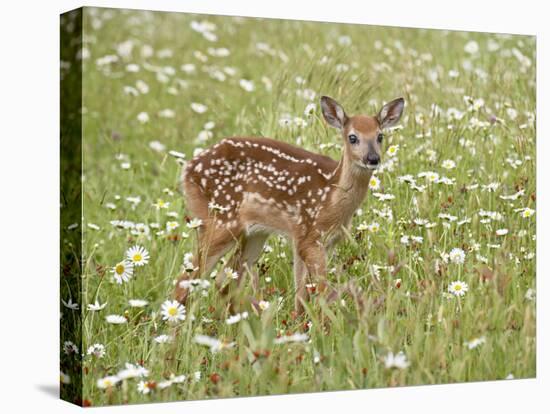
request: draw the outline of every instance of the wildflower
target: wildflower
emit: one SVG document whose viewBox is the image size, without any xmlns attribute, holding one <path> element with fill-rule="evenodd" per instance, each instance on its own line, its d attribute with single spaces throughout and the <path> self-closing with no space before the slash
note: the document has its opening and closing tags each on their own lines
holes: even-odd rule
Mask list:
<svg viewBox="0 0 550 414">
<path fill-rule="evenodd" d="M 127 319 L 124 316 L 120 315 L 112 314 L 106 316 L 106 321 L 111 324 L 123 324 L 127 323 Z"/>
<path fill-rule="evenodd" d="M 376 222 L 373 222 L 367 226 L 367 230 L 371 233 L 377 233 L 380 229 L 380 224 Z"/>
<path fill-rule="evenodd" d="M 161 389 L 167 388 L 173 384 L 181 383 L 185 381 L 187 377 L 184 375 L 175 376 L 174 374 L 171 374 L 168 380 L 158 383 L 158 387 Z"/>
<path fill-rule="evenodd" d="M 450 251 L 449 256 L 449 258 L 452 263 L 459 264 L 463 264 L 465 260 L 465 251 L 460 248 L 454 248 Z"/>
<path fill-rule="evenodd" d="M 466 295 L 465 294 L 469 288 L 468 286 L 465 282 L 461 281 L 453 281 L 455 282 L 450 283 L 448 287 L 448 292 L 458 297 Z"/>
<path fill-rule="evenodd" d="M 63 350 L 66 355 L 76 354 L 77 355 L 79 354 L 79 350 L 77 346 L 71 341 L 65 341 L 63 345 Z"/>
<path fill-rule="evenodd" d="M 464 47 L 464 51 L 470 54 L 474 54 L 478 53 L 479 49 L 479 46 L 477 42 L 473 40 L 469 40 Z"/>
<path fill-rule="evenodd" d="M 141 267 L 149 262 L 149 254 L 147 250 L 141 246 L 137 245 L 129 248 L 126 252 L 126 256 L 127 260 L 131 262 L 135 266 Z"/>
<path fill-rule="evenodd" d="M 254 84 L 252 81 L 244 79 L 239 80 L 239 84 L 244 90 L 248 92 L 251 92 L 255 89 Z"/>
<path fill-rule="evenodd" d="M 129 300 L 129 304 L 132 308 L 133 307 L 141 308 L 146 306 L 149 302 L 145 300 L 139 299 L 131 299 Z"/>
<path fill-rule="evenodd" d="M 225 321 L 227 325 L 231 325 L 236 323 L 244 319 L 247 319 L 248 317 L 248 312 L 244 311 L 246 312 L 244 312 L 234 315 L 231 316 Z"/>
<path fill-rule="evenodd" d="M 108 376 L 98 380 L 97 383 L 97 387 L 103 389 L 111 388 L 112 387 L 122 380 L 117 376 L 112 375 L 114 376 Z"/>
<path fill-rule="evenodd" d="M 170 202 L 166 202 L 159 198 L 156 203 L 153 204 L 153 205 L 157 210 L 166 209 L 170 206 Z"/>
<path fill-rule="evenodd" d="M 105 354 L 105 346 L 101 344 L 97 343 L 92 345 L 87 349 L 87 355 L 92 356 L 92 355 L 98 358 L 103 358 Z"/>
<path fill-rule="evenodd" d="M 417 175 L 420 177 L 425 177 L 427 181 L 433 183 L 433 182 L 437 182 L 439 179 L 439 174 L 435 172 L 431 171 L 427 171 L 429 172 L 422 172 Z"/>
<path fill-rule="evenodd" d="M 60 382 L 63 384 L 70 384 L 71 382 L 70 376 L 61 371 L 60 372 Z"/>
<path fill-rule="evenodd" d="M 529 208 L 526 208 L 521 212 L 521 216 L 524 218 L 528 218 L 534 215 L 535 214 L 535 210 Z"/>
<path fill-rule="evenodd" d="M 496 235 L 501 236 L 508 234 L 509 230 L 504 228 L 502 229 L 497 229 L 496 231 Z"/>
<path fill-rule="evenodd" d="M 170 232 L 174 230 L 179 227 L 179 223 L 175 221 L 168 221 L 166 224 L 166 229 L 169 233 Z"/>
<path fill-rule="evenodd" d="M 387 369 L 395 368 L 402 369 L 406 369 L 410 364 L 407 359 L 406 355 L 401 351 L 394 355 L 393 352 L 389 352 L 384 358 L 384 364 Z"/>
<path fill-rule="evenodd" d="M 316 105 L 315 103 L 309 103 L 306 107 L 304 111 L 304 115 L 307 117 L 312 116 L 316 111 L 317 106 Z"/>
<path fill-rule="evenodd" d="M 140 381 L 137 385 L 137 389 L 140 393 L 145 395 L 150 393 L 150 391 L 154 389 L 156 387 L 156 383 L 153 381 Z"/>
<path fill-rule="evenodd" d="M 163 319 L 173 323 L 185 320 L 186 315 L 186 311 L 184 306 L 175 300 L 167 300 L 162 304 L 161 309 L 161 314 L 163 315 Z"/>
<path fill-rule="evenodd" d="M 536 293 L 534 289 L 530 288 L 526 291 L 524 298 L 525 296 L 525 299 L 530 301 L 534 301 L 536 297 Z"/>
<path fill-rule="evenodd" d="M 187 223 L 187 227 L 190 229 L 194 229 L 200 227 L 203 223 L 201 219 L 195 218 L 194 218 Z"/>
<path fill-rule="evenodd" d="M 201 114 L 206 112 L 208 108 L 207 107 L 207 106 L 202 104 L 193 102 L 192 104 L 191 102 L 191 109 L 195 112 Z"/>
<path fill-rule="evenodd" d="M 173 338 L 173 337 L 170 336 L 165 334 L 162 334 L 154 338 L 154 341 L 160 344 L 162 344 L 172 342 Z"/>
<path fill-rule="evenodd" d="M 140 378 L 149 376 L 149 371 L 144 367 L 140 365 L 136 365 L 129 363 L 125 363 L 125 368 L 117 373 L 117 377 L 121 379 L 136 378 Z"/>
<path fill-rule="evenodd" d="M 137 115 L 137 119 L 140 123 L 144 124 L 148 122 L 149 122 L 149 115 L 145 112 L 141 112 Z"/>
<path fill-rule="evenodd" d="M 262 300 L 263 301 L 260 301 L 258 305 L 261 310 L 263 311 L 267 310 L 270 306 L 270 303 L 266 301 Z"/>
<path fill-rule="evenodd" d="M 87 305 L 87 309 L 90 311 L 99 311 L 103 309 L 104 309 L 107 304 L 107 302 L 103 304 L 100 304 L 96 298 L 94 304 L 89 304 Z"/>
<path fill-rule="evenodd" d="M 485 337 L 478 337 L 480 338 L 475 338 L 470 341 L 465 342 L 465 345 L 471 350 L 476 348 L 481 345 L 485 343 L 486 341 Z"/>
<path fill-rule="evenodd" d="M 225 268 L 224 270 L 224 274 L 227 278 L 234 279 L 238 279 L 239 276 L 237 272 L 232 270 L 231 268 Z"/>
<path fill-rule="evenodd" d="M 164 118 L 173 118 L 175 117 L 175 113 L 174 110 L 170 109 L 167 108 L 162 110 L 158 112 L 159 117 Z"/>
<path fill-rule="evenodd" d="M 221 350 L 231 348 L 235 346 L 235 342 L 225 342 L 213 337 L 208 336 L 204 335 L 196 335 L 194 338 L 194 342 L 200 345 L 208 346 L 213 353 L 217 352 Z"/>
<path fill-rule="evenodd" d="M 120 262 L 113 267 L 112 272 L 115 279 L 116 283 L 121 284 L 128 281 L 133 275 L 134 266 L 133 263 L 126 260 L 122 260 L 124 261 Z"/>
<path fill-rule="evenodd" d="M 387 153 L 390 157 L 394 157 L 397 153 L 399 149 L 399 145 L 390 145 L 392 146 L 388 147 Z"/>
<path fill-rule="evenodd" d="M 442 167 L 445 169 L 449 169 L 447 170 L 453 169 L 456 167 L 456 163 L 452 160 L 448 159 L 442 162 Z"/>
<path fill-rule="evenodd" d="M 146 94 L 149 92 L 149 88 L 148 84 L 141 80 L 137 80 L 136 83 L 136 89 L 142 94 Z M 147 115 L 146 112 L 145 114 Z"/>
<path fill-rule="evenodd" d="M 275 338 L 274 343 L 275 344 L 283 344 L 291 342 L 305 342 L 309 340 L 309 336 L 305 334 L 301 333 L 294 333 L 296 334 L 282 336 L 278 338 Z"/>
<path fill-rule="evenodd" d="M 380 181 L 376 176 L 372 176 L 369 181 L 369 188 L 373 190 L 378 190 L 380 187 Z"/>
<path fill-rule="evenodd" d="M 63 305 L 64 306 L 69 309 L 74 310 L 78 310 L 79 308 L 79 304 L 75 302 L 72 302 L 72 298 L 69 298 L 69 299 L 66 303 L 63 299 L 61 300 Z"/>
</svg>

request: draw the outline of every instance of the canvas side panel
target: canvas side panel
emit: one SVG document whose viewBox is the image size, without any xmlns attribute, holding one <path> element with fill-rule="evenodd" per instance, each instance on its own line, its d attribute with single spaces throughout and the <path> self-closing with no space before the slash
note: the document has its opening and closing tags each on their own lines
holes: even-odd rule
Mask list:
<svg viewBox="0 0 550 414">
<path fill-rule="evenodd" d="M 82 132 L 81 112 L 82 102 L 82 70 L 81 57 L 83 9 L 76 9 L 60 16 L 60 144 L 60 221 L 61 225 L 60 232 L 60 296 L 61 300 L 60 339 L 60 395 L 62 399 L 82 406 L 82 300 L 81 266 L 82 248 Z"/>
</svg>

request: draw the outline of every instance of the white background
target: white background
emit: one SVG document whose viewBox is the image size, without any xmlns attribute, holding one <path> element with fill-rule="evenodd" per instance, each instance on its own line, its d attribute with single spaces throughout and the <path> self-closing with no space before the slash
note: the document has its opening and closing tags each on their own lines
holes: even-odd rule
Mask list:
<svg viewBox="0 0 550 414">
<path fill-rule="evenodd" d="M 79 1 L 59 0 L 36 1 L 13 0 L 4 2 L 0 15 L 0 192 L 0 323 L 0 407 L 4 413 L 19 412 L 61 413 L 75 412 L 79 409 L 57 399 L 58 365 L 58 165 L 59 13 L 83 5 Z M 304 410 L 320 413 L 368 411 L 441 413 L 516 412 L 547 412 L 543 389 L 550 390 L 548 300 L 550 296 L 548 277 L 548 189 L 549 123 L 544 114 L 549 116 L 550 38 L 545 1 L 495 1 L 465 0 L 455 1 L 387 0 L 374 2 L 363 0 L 307 1 L 287 0 L 262 1 L 164 0 L 111 0 L 86 3 L 90 5 L 313 20 L 529 34 L 537 34 L 538 137 L 537 148 L 538 189 L 537 222 L 538 226 L 537 285 L 538 326 L 537 379 L 345 392 L 339 392 L 273 397 L 247 398 L 106 408 L 102 412 L 164 413 L 185 410 L 196 412 L 246 412 L 277 413 L 286 410 L 293 413 Z"/>
</svg>

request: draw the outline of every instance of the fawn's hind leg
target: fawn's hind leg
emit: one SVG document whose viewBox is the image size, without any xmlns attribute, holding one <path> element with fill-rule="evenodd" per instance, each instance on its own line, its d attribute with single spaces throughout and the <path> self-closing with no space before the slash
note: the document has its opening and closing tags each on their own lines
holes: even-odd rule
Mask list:
<svg viewBox="0 0 550 414">
<path fill-rule="evenodd" d="M 181 275 L 177 282 L 175 292 L 175 298 L 181 303 L 185 303 L 189 292 L 187 288 L 179 285 L 181 281 L 202 277 L 209 273 L 222 256 L 232 248 L 237 240 L 233 233 L 226 228 L 217 228 L 211 225 L 206 228 L 199 231 L 198 250 L 198 254 L 193 259 L 193 265 L 199 269 L 190 274 L 186 273 Z"/>
<path fill-rule="evenodd" d="M 250 274 L 253 290 L 257 291 L 259 287 L 259 281 L 257 272 L 254 268 L 254 266 L 262 252 L 264 244 L 269 234 L 261 233 L 258 233 L 250 235 L 241 235 L 238 246 L 231 258 L 229 262 L 231 269 L 237 272 L 239 286 L 242 282 L 244 274 Z M 219 289 L 225 280 L 225 275 L 222 271 L 218 276 L 216 283 Z"/>
</svg>

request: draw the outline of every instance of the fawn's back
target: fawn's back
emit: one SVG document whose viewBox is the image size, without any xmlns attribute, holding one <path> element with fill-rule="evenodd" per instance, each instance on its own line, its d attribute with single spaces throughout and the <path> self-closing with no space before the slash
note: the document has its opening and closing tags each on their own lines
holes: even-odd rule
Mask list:
<svg viewBox="0 0 550 414">
<path fill-rule="evenodd" d="M 211 220 L 216 227 L 226 227 L 236 234 L 243 230 L 249 233 L 260 230 L 267 231 L 278 231 L 291 235 L 301 228 L 305 231 L 309 227 L 314 224 L 332 188 L 330 184 L 337 169 L 337 162 L 328 157 L 310 152 L 286 143 L 266 138 L 227 138 L 212 147 L 203 151 L 189 162 L 184 173 L 184 190 L 190 211 L 203 220 Z"/>
</svg>

